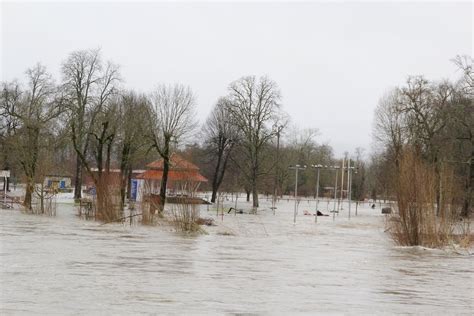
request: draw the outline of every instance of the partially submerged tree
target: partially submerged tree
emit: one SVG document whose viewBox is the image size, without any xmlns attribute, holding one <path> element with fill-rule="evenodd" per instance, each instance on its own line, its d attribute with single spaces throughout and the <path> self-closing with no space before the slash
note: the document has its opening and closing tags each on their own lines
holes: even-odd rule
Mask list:
<svg viewBox="0 0 474 316">
<path fill-rule="evenodd" d="M 16 117 L 9 114 L 17 111 L 16 107 L 20 104 L 20 100 L 22 93 L 19 83 L 15 81 L 11 82 L 2 82 L 0 96 L 0 147 L 2 154 L 1 156 L 2 170 L 11 170 L 15 160 L 12 156 L 14 144 L 14 137 L 17 129 L 20 123 Z M 7 178 L 6 182 L 2 191 L 9 189 L 10 178 Z"/>
<path fill-rule="evenodd" d="M 163 173 L 160 186 L 160 202 L 159 209 L 161 213 L 164 209 L 165 203 L 169 169 L 170 169 L 170 159 L 173 152 L 173 143 L 177 144 L 181 140 L 195 127 L 194 114 L 195 98 L 193 93 L 190 88 L 180 84 L 170 85 L 162 85 L 157 86 L 150 97 L 150 104 L 148 109 L 149 125 L 148 133 L 153 147 L 163 159 Z"/>
<path fill-rule="evenodd" d="M 116 85 L 119 79 L 118 67 L 109 62 L 104 65 L 101 58 L 99 50 L 79 50 L 71 53 L 62 66 L 63 84 L 63 88 L 68 98 L 68 106 L 69 122 L 71 130 L 71 137 L 76 154 L 75 183 L 75 191 L 74 195 L 75 199 L 81 198 L 82 178 L 82 170 L 88 154 L 92 133 L 96 120 L 97 115 L 101 112 L 104 106 L 116 91 Z"/>
<path fill-rule="evenodd" d="M 236 127 L 232 122 L 228 107 L 228 100 L 224 98 L 220 98 L 214 108 L 203 127 L 206 147 L 208 148 L 210 156 L 214 165 L 214 169 L 212 177 L 212 191 L 211 202 L 215 202 L 219 188 L 223 180 L 231 154 L 238 140 L 238 131 Z"/>
<path fill-rule="evenodd" d="M 375 113 L 374 135 L 378 145 L 381 145 L 371 166 L 370 175 L 378 177 L 377 181 L 371 180 L 371 184 L 374 189 L 385 195 L 392 196 L 396 193 L 395 186 L 390 184 L 390 178 L 394 179 L 398 176 L 400 156 L 407 147 L 420 159 L 433 169 L 436 200 L 434 204 L 439 216 L 442 207 L 448 203 L 453 207 L 462 206 L 461 215 L 468 216 L 471 211 L 472 189 L 474 178 L 474 168 L 472 163 L 474 155 L 474 128 L 473 85 L 472 58 L 465 56 L 457 56 L 453 61 L 462 72 L 462 78 L 455 84 L 448 81 L 430 81 L 421 76 L 415 76 L 409 77 L 405 85 L 395 89 L 388 95 L 382 99 Z M 465 183 L 464 187 L 463 202 L 457 200 L 447 201 L 447 193 L 444 187 L 445 177 L 444 172 L 454 172 L 455 177 Z M 380 192 L 381 187 L 391 192 Z M 385 185 L 377 185 L 381 180 Z"/>
<path fill-rule="evenodd" d="M 474 80 L 473 59 L 469 56 L 457 56 L 453 61 L 460 71 L 462 71 L 462 77 L 457 83 L 453 100 L 449 106 L 448 124 L 447 133 L 450 138 L 450 150 L 452 154 L 451 160 L 456 164 L 461 173 L 465 174 L 464 179 L 464 193 L 462 210 L 461 215 L 468 218 L 472 212 L 472 208 L 474 197 L 473 187 L 474 185 L 474 107 L 473 103 L 474 97 Z"/>
<path fill-rule="evenodd" d="M 109 62 L 104 65 L 101 59 L 99 50 L 74 51 L 62 66 L 64 80 L 63 87 L 68 96 L 68 112 L 72 143 L 77 156 L 75 174 L 75 199 L 81 198 L 82 176 L 82 166 L 86 169 L 96 186 L 98 210 L 99 214 L 106 220 L 110 220 L 112 216 L 104 203 L 108 193 L 102 189 L 106 187 L 103 176 L 104 167 L 110 166 L 110 151 L 115 134 L 113 125 L 117 119 L 111 114 L 115 112 L 112 98 L 117 92 L 117 85 L 119 81 L 118 66 Z M 97 173 L 93 172 L 89 156 L 91 146 L 94 146 L 92 154 L 94 155 Z"/>
<path fill-rule="evenodd" d="M 147 121 L 147 111 L 149 102 L 146 96 L 137 94 L 133 91 L 123 92 L 118 101 L 118 115 L 117 119 L 120 123 L 118 127 L 118 134 L 117 141 L 120 170 L 120 185 L 121 207 L 123 209 L 126 197 L 126 188 L 130 186 L 132 171 L 132 167 L 136 160 L 145 155 L 144 151 L 148 144 L 148 141 L 145 136 L 148 128 Z M 131 193 L 129 188 L 128 193 Z"/>
<path fill-rule="evenodd" d="M 229 87 L 228 104 L 228 108 L 233 124 L 242 132 L 241 145 L 245 159 L 241 162 L 242 172 L 250 186 L 254 207 L 259 207 L 258 192 L 259 178 L 266 173 L 261 166 L 262 153 L 265 147 L 274 135 L 270 127 L 276 119 L 276 115 L 280 105 L 279 103 L 281 98 L 279 88 L 275 82 L 266 77 L 262 77 L 257 80 L 254 76 L 246 76 L 232 83 Z"/>
<path fill-rule="evenodd" d="M 355 166 L 356 169 L 351 171 L 352 185 L 352 190 L 351 194 L 353 199 L 360 201 L 364 199 L 366 195 L 366 168 L 364 158 L 363 159 L 364 152 L 363 148 L 357 147 L 355 150 L 355 161 L 351 162 L 351 166 Z"/>
<path fill-rule="evenodd" d="M 58 117 L 62 112 L 62 104 L 51 76 L 43 65 L 38 64 L 26 71 L 28 84 L 26 89 L 22 92 L 18 86 L 13 85 L 13 90 L 8 91 L 8 85 L 4 85 L 4 89 L 2 93 L 2 111 L 7 115 L 15 119 L 17 124 L 15 138 L 15 144 L 13 150 L 24 172 L 26 181 L 26 187 L 24 201 L 24 206 L 27 210 L 31 210 L 32 197 L 35 187 L 36 175 L 39 163 L 41 159 L 41 151 L 44 147 L 45 141 L 48 135 L 51 122 Z"/>
</svg>

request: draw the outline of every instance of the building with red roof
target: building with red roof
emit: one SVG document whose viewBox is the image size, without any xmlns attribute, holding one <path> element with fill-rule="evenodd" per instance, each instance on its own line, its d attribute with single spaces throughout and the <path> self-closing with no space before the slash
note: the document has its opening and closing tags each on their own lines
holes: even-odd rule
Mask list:
<svg viewBox="0 0 474 316">
<path fill-rule="evenodd" d="M 170 158 L 170 167 L 168 173 L 167 189 L 173 193 L 184 192 L 182 191 L 190 192 L 194 192 L 199 188 L 200 183 L 209 181 L 204 176 L 200 174 L 198 167 L 177 154 L 172 154 Z M 136 179 L 140 179 L 144 181 L 144 186 L 147 193 L 158 193 L 159 191 L 163 174 L 163 159 L 159 159 L 146 165 L 147 170 L 144 172 L 136 176 Z"/>
</svg>

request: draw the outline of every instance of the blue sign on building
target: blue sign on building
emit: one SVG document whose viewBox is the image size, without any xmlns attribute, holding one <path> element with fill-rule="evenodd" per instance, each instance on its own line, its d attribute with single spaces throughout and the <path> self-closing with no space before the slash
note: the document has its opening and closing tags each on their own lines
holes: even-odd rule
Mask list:
<svg viewBox="0 0 474 316">
<path fill-rule="evenodd" d="M 138 180 L 136 179 L 132 179 L 131 182 L 131 195 L 130 197 L 132 201 L 136 201 L 137 197 L 138 185 Z"/>
</svg>

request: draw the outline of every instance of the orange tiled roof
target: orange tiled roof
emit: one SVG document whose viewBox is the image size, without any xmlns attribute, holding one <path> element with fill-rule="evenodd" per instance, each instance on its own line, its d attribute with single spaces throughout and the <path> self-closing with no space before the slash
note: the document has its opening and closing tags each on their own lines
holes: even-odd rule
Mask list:
<svg viewBox="0 0 474 316">
<path fill-rule="evenodd" d="M 170 159 L 170 170 L 200 170 L 197 166 L 181 157 L 180 155 L 176 154 L 172 154 L 171 158 Z M 160 159 L 150 163 L 145 167 L 151 169 L 163 170 L 163 159 Z"/>
<path fill-rule="evenodd" d="M 207 182 L 208 180 L 203 176 L 199 173 L 199 169 L 197 166 L 186 160 L 177 154 L 173 154 L 170 159 L 171 164 L 170 169 L 168 173 L 168 180 L 172 182 L 181 181 L 186 181 Z M 155 180 L 161 180 L 163 172 L 163 159 L 154 161 L 145 167 L 150 168 L 137 176 L 138 179 Z"/>
<path fill-rule="evenodd" d="M 168 173 L 168 180 L 173 182 L 182 181 L 208 182 L 208 180 L 197 171 L 184 171 L 170 170 Z M 163 174 L 163 170 L 148 170 L 143 173 L 137 176 L 138 179 L 153 180 L 161 180 Z"/>
</svg>

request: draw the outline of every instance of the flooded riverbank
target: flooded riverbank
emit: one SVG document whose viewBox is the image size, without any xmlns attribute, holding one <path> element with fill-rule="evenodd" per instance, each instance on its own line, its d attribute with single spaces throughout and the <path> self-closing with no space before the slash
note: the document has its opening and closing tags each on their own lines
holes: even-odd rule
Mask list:
<svg viewBox="0 0 474 316">
<path fill-rule="evenodd" d="M 342 211 L 333 222 L 332 216 L 319 218 L 316 226 L 313 216 L 302 216 L 304 209 L 311 210 L 311 204 L 300 203 L 297 224 L 293 226 L 293 209 L 290 201 L 279 206 L 275 215 L 267 208 L 256 215 L 242 214 L 229 214 L 216 218 L 217 227 L 205 227 L 209 234 L 194 236 L 188 236 L 174 232 L 168 227 L 129 226 L 120 224 L 109 224 L 101 226 L 98 222 L 79 220 L 71 204 L 60 204 L 57 217 L 34 216 L 6 210 L 0 210 L 0 284 L 1 292 L 0 305 L 2 314 L 46 314 L 50 315 L 79 314 L 293 314 L 335 313 L 358 314 L 406 313 L 417 314 L 470 314 L 473 310 L 474 276 L 473 257 L 442 250 L 396 247 L 384 232 L 383 218 L 379 209 L 360 208 L 358 216 L 348 220 L 347 210 Z M 202 217 L 216 217 L 216 213 L 202 206 Z"/>
</svg>

